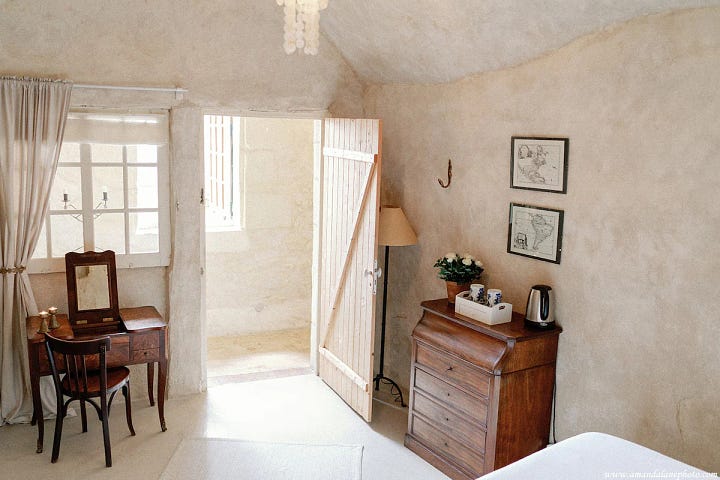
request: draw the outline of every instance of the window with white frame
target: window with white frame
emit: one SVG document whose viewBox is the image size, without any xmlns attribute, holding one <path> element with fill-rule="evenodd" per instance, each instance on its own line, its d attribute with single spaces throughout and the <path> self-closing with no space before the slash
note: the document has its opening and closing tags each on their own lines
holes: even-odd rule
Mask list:
<svg viewBox="0 0 720 480">
<path fill-rule="evenodd" d="M 49 212 L 29 267 L 30 272 L 64 271 L 64 255 L 69 252 L 114 250 L 118 267 L 164 266 L 169 264 L 170 252 L 169 240 L 168 129 L 167 113 L 93 113 L 73 111 L 69 114 L 57 169 L 50 196 Z"/>
<path fill-rule="evenodd" d="M 243 196 L 240 187 L 242 179 L 241 136 L 241 121 L 240 117 L 217 115 L 205 115 L 204 119 L 205 135 L 205 178 L 204 201 L 206 208 L 206 231 L 240 230 L 243 226 Z"/>
</svg>

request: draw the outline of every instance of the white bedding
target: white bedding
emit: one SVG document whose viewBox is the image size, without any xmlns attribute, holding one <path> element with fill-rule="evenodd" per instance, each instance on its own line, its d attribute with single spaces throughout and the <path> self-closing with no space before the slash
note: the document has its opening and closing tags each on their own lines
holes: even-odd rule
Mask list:
<svg viewBox="0 0 720 480">
<path fill-rule="evenodd" d="M 482 480 L 559 480 L 643 478 L 672 479 L 717 478 L 715 476 L 637 444 L 607 434 L 591 432 L 581 434 L 565 440 L 482 477 Z"/>
</svg>

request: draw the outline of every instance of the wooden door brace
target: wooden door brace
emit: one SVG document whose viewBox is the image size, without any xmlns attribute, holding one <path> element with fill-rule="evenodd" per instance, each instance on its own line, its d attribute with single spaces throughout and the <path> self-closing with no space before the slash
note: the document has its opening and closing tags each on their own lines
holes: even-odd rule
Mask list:
<svg viewBox="0 0 720 480">
<path fill-rule="evenodd" d="M 328 337 L 335 322 L 337 306 L 346 280 L 352 254 L 357 242 L 361 217 L 367 202 L 367 198 L 376 169 L 376 164 L 373 162 L 368 174 L 363 192 L 363 196 L 359 206 L 355 212 L 353 232 L 346 250 L 345 260 L 341 271 L 333 297 L 332 307 L 326 328 L 321 338 L 323 339 L 320 345 L 322 348 L 326 347 Z"/>
</svg>

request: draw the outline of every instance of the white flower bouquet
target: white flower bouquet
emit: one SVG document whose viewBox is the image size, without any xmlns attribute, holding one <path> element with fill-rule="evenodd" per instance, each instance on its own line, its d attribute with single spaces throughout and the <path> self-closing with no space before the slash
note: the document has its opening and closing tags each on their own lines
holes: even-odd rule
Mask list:
<svg viewBox="0 0 720 480">
<path fill-rule="evenodd" d="M 461 284 L 469 283 L 478 278 L 484 270 L 482 262 L 471 255 L 467 253 L 461 255 L 451 252 L 436 261 L 434 267 L 439 268 L 438 277 L 444 280 Z"/>
</svg>

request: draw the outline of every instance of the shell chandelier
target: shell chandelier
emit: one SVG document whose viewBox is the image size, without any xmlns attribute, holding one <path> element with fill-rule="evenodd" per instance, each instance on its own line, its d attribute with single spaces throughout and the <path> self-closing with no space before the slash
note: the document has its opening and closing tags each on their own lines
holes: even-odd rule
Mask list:
<svg viewBox="0 0 720 480">
<path fill-rule="evenodd" d="M 328 0 L 276 0 L 278 5 L 284 6 L 284 49 L 287 54 L 291 54 L 297 51 L 301 51 L 310 55 L 317 55 L 319 44 L 319 11 L 328 7 Z"/>
</svg>

